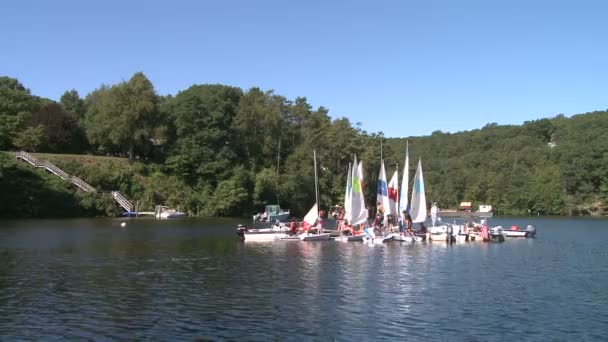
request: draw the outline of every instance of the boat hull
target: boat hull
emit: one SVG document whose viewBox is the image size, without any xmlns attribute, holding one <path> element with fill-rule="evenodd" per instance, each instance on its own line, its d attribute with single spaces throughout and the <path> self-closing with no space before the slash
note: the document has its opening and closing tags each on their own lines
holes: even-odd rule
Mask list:
<svg viewBox="0 0 608 342">
<path fill-rule="evenodd" d="M 301 241 L 326 241 L 330 239 L 331 234 L 327 233 L 323 233 L 325 234 L 301 234 L 299 238 L 300 238 Z"/>
<path fill-rule="evenodd" d="M 244 241 L 249 242 L 271 242 L 277 240 L 275 239 L 280 239 L 287 236 L 287 234 L 279 232 L 245 232 L 244 235 Z"/>
<path fill-rule="evenodd" d="M 503 236 L 506 238 L 523 238 L 527 237 L 527 232 L 525 231 L 512 231 L 506 230 L 504 231 L 503 232 Z"/>
<path fill-rule="evenodd" d="M 361 234 L 359 235 L 347 235 L 349 236 L 343 235 L 335 238 L 335 239 L 340 241 L 347 242 L 353 242 L 364 241 L 365 235 Z"/>
<path fill-rule="evenodd" d="M 406 242 L 418 242 L 422 241 L 422 238 L 417 236 L 413 237 L 411 236 L 404 236 L 402 235 L 396 234 L 394 235 L 393 236 L 393 240 L 397 241 Z"/>
</svg>

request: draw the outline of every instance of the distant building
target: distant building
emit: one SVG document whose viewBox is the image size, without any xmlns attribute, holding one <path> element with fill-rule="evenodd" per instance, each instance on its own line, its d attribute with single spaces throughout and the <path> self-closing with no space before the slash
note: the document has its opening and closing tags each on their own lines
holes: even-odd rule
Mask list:
<svg viewBox="0 0 608 342">
<path fill-rule="evenodd" d="M 459 207 L 459 211 L 463 211 L 470 212 L 472 211 L 472 203 L 470 202 L 461 202 Z"/>
<path fill-rule="evenodd" d="M 490 205 L 479 205 L 479 212 L 482 213 L 491 213 L 492 211 L 492 206 Z"/>
</svg>

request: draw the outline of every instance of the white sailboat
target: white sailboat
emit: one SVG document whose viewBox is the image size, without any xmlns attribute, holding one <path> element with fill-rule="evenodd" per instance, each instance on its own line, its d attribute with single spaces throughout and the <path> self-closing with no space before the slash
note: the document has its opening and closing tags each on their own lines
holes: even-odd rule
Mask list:
<svg viewBox="0 0 608 342">
<path fill-rule="evenodd" d="M 411 209 L 410 207 L 411 203 L 409 200 L 409 141 L 406 146 L 406 151 L 404 167 L 402 181 L 400 197 L 398 205 L 399 211 L 398 215 L 401 215 L 403 221 L 406 218 L 402 215 L 403 211 L 410 213 Z M 399 234 L 395 234 L 393 239 L 398 241 L 413 242 L 422 241 L 422 238 L 415 236 L 408 236 Z M 414 199 L 412 197 L 412 202 Z"/>
<path fill-rule="evenodd" d="M 419 161 L 413 182 L 413 185 L 410 205 L 411 205 L 409 213 L 413 223 L 425 223 L 427 215 L 425 189 L 422 168 L 421 161 L 419 158 Z M 407 241 L 420 241 L 422 238 L 415 236 L 413 237 L 405 237 L 404 240 Z"/>
<path fill-rule="evenodd" d="M 381 157 L 381 165 L 378 179 L 377 190 L 377 198 L 376 202 L 377 206 L 377 211 L 381 211 L 384 216 L 383 225 L 385 230 L 387 229 L 388 215 L 392 213 L 392 209 L 391 202 L 389 198 L 389 192 L 384 164 L 384 160 Z M 366 229 L 367 238 L 364 240 L 369 243 L 384 243 L 393 240 L 394 234 L 387 232 L 383 232 L 381 236 L 376 236 L 374 229 Z"/>
<path fill-rule="evenodd" d="M 349 166 L 349 172 L 347 176 L 347 182 L 345 196 L 345 201 L 344 205 L 345 209 L 345 214 L 344 219 L 353 227 L 367 222 L 367 210 L 365 206 L 362 188 L 363 179 L 362 162 L 358 163 L 355 155 L 353 167 Z M 342 235 L 336 239 L 346 242 L 363 241 L 365 236 L 361 231 L 353 231 L 353 234 L 346 236 Z"/>
<path fill-rule="evenodd" d="M 316 149 L 314 152 L 314 162 L 315 184 L 315 188 L 316 202 L 306 216 L 305 215 L 304 221 L 312 226 L 316 223 L 318 223 L 320 218 L 319 215 L 318 205 L 319 201 L 318 186 L 318 180 L 316 160 Z M 317 228 L 317 234 L 312 234 L 308 232 L 308 231 L 299 235 L 301 241 L 325 241 L 330 239 L 330 233 L 323 233 L 322 226 Z"/>
</svg>

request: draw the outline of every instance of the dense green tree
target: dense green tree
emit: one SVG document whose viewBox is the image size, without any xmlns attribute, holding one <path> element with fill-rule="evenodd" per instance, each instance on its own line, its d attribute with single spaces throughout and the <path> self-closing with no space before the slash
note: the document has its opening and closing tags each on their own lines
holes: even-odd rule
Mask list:
<svg viewBox="0 0 608 342">
<path fill-rule="evenodd" d="M 46 135 L 44 139 L 45 144 L 42 148 L 43 151 L 69 153 L 81 153 L 85 151 L 87 147 L 85 132 L 79 125 L 77 120 L 72 113 L 68 112 L 60 105 L 53 102 L 46 103 L 37 111 L 33 113 L 28 121 L 28 126 L 33 127 L 41 126 L 45 128 Z"/>
<path fill-rule="evenodd" d="M 170 156 L 166 159 L 169 169 L 190 184 L 209 184 L 214 188 L 221 180 L 230 178 L 237 156 L 236 152 L 243 147 L 232 130 L 232 121 L 236 113 L 242 91 L 237 88 L 218 85 L 197 85 L 191 87 L 187 90 L 179 93 L 167 103 L 167 109 L 171 116 L 170 120 L 173 125 L 170 141 Z"/>
<path fill-rule="evenodd" d="M 18 136 L 20 132 L 26 128 L 26 124 L 31 114 L 40 107 L 41 99 L 31 95 L 29 90 L 24 87 L 17 79 L 4 76 L 0 78 L 0 150 L 7 150 L 15 147 L 14 141 Z"/>
<path fill-rule="evenodd" d="M 64 92 L 60 99 L 60 103 L 63 107 L 67 111 L 74 114 L 77 118 L 82 119 L 86 111 L 85 108 L 85 100 L 81 99 L 78 92 L 74 89 Z"/>
<path fill-rule="evenodd" d="M 137 72 L 130 80 L 111 87 L 102 86 L 87 97 L 87 110 L 85 120 L 85 124 L 89 141 L 98 147 L 99 151 L 104 153 L 115 152 L 128 156 L 131 161 L 138 150 L 141 154 L 152 138 L 158 121 L 158 100 L 151 82 L 146 77 L 143 73 Z"/>
<path fill-rule="evenodd" d="M 96 89 L 83 101 L 75 90 L 64 92 L 59 104 L 34 96 L 14 78 L 0 77 L 0 148 L 7 150 L 19 147 L 32 151 L 37 150 L 61 153 L 90 151 L 99 154 L 138 157 L 147 164 L 133 163 L 128 169 L 107 165 L 102 168 L 86 167 L 79 161 L 65 162 L 60 166 L 70 173 L 78 175 L 100 189 L 118 190 L 147 209 L 157 204 L 171 205 L 193 214 L 212 215 L 242 215 L 278 201 L 297 215 L 303 215 L 315 201 L 313 151 L 317 152 L 320 202 L 323 209 L 343 200 L 347 169 L 355 154 L 363 162 L 366 203 L 371 206 L 375 203 L 381 144 L 389 179 L 397 166 L 401 175 L 406 142 L 410 145 L 410 180 L 414 176 L 417 160 L 422 159 L 428 201 L 453 209 L 462 201 L 471 201 L 475 204 L 492 204 L 497 212 L 505 214 L 598 214 L 608 201 L 608 112 L 604 111 L 530 121 L 520 125 L 488 124 L 481 129 L 452 133 L 437 131 L 423 137 L 385 138 L 382 132 L 368 133 L 345 118 L 332 118 L 328 109 L 323 107 L 313 108 L 303 96 L 292 101 L 274 93 L 254 87 L 244 92 L 238 88 L 221 85 L 195 85 L 175 95 L 157 96 L 151 83 L 142 73 L 136 73 L 129 81 Z M 75 193 L 60 182 L 46 187 L 48 198 L 64 198 L 74 211 L 93 215 L 117 213 L 116 204 L 107 198 Z M 7 168 L 0 165 L 0 178 L 7 174 L 36 178 L 5 159 L 0 160 L 13 166 Z M 2 178 L 2 191 L 16 187 L 12 180 Z M 20 214 L 46 215 L 50 212 L 37 208 Z M 44 177 L 26 184 L 40 186 L 39 182 L 53 182 Z M 14 202 L 22 204 L 26 197 L 20 198 Z"/>
<path fill-rule="evenodd" d="M 41 125 L 34 127 L 28 127 L 24 130 L 19 132 L 15 138 L 13 144 L 20 149 L 30 152 L 36 152 L 39 148 L 45 144 L 46 133 L 46 129 Z"/>
</svg>

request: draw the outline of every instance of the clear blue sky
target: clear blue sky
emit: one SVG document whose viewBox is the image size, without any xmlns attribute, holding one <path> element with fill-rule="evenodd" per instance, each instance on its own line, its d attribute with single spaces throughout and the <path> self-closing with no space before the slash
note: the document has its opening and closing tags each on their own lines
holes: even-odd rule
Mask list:
<svg viewBox="0 0 608 342">
<path fill-rule="evenodd" d="M 194 84 L 219 83 L 248 89 L 253 86 L 274 90 L 290 99 L 305 95 L 312 105 L 328 107 L 333 118 L 345 116 L 369 132 L 383 131 L 389 137 L 427 135 L 436 130 L 452 132 L 480 128 L 487 123 L 520 124 L 524 121 L 562 114 L 567 115 L 608 108 L 608 1 L 508 0 L 330 1 L 253 0 L 181 1 L 20 1 L 0 3 L 0 74 L 16 77 L 35 94 L 57 100 L 65 90 L 75 88 L 83 97 L 102 83 L 113 84 L 129 78 L 135 71 L 143 71 L 153 82 L 159 94 L 173 94 Z"/>
</svg>

